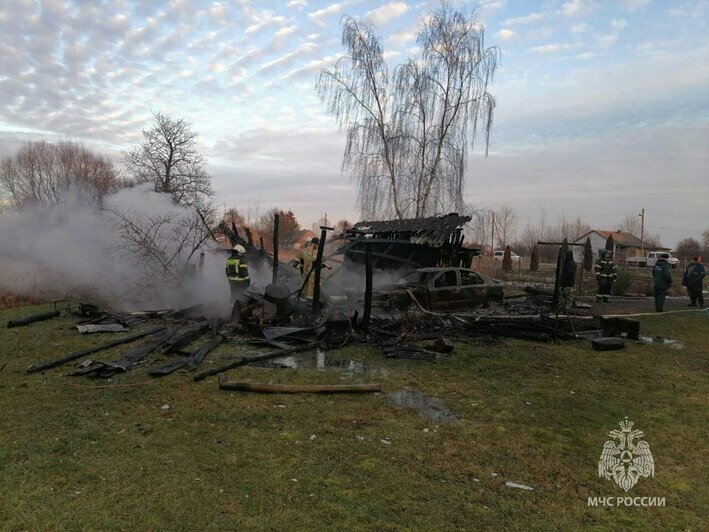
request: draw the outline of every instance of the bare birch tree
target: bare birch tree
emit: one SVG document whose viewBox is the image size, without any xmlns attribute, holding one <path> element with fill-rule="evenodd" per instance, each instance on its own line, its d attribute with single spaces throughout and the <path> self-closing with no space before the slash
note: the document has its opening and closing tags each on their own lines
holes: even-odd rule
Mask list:
<svg viewBox="0 0 709 532">
<path fill-rule="evenodd" d="M 29 141 L 24 143 L 14 155 L 4 157 L 0 162 L 0 188 L 14 207 L 20 208 L 29 205 L 57 203 L 62 200 L 66 192 L 72 187 L 92 200 L 99 202 L 107 195 L 129 184 L 126 180 L 122 180 L 109 159 L 93 152 L 81 145 L 70 141 L 62 141 L 55 143 L 43 141 Z"/>
<path fill-rule="evenodd" d="M 196 143 L 197 133 L 191 130 L 191 125 L 183 119 L 175 119 L 163 113 L 153 113 L 155 123 L 151 129 L 143 131 L 144 142 L 123 153 L 126 167 L 136 182 L 154 182 L 156 192 L 163 192 L 171 194 L 177 203 L 203 209 L 209 202 L 209 198 L 214 194 L 211 185 L 211 177 L 206 170 L 206 161 L 197 149 Z"/>
<path fill-rule="evenodd" d="M 318 94 L 341 128 L 346 130 L 347 137 L 342 170 L 349 170 L 357 183 L 360 210 L 365 218 L 423 216 L 452 209 L 462 210 L 465 172 L 469 145 L 473 145 L 477 131 L 484 132 L 486 151 L 496 102 L 488 91 L 499 57 L 498 47 L 484 47 L 484 29 L 474 14 L 469 16 L 444 4 L 422 22 L 417 34 L 420 55 L 398 66 L 390 78 L 381 41 L 371 24 L 361 24 L 348 16 L 343 19 L 342 43 L 347 52 L 331 68 L 322 70 L 316 84 Z"/>
</svg>

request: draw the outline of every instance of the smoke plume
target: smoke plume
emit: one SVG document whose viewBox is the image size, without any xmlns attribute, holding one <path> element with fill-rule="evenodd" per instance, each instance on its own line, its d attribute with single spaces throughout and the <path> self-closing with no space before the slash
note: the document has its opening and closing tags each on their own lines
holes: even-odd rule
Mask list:
<svg viewBox="0 0 709 532">
<path fill-rule="evenodd" d="M 153 192 L 148 185 L 142 185 L 108 196 L 100 207 L 76 190 L 68 192 L 60 203 L 47 206 L 33 206 L 9 214 L 0 219 L 0 289 L 20 294 L 84 301 L 94 299 L 118 309 L 172 308 L 205 302 L 224 312 L 228 307 L 229 288 L 224 272 L 225 255 L 216 244 L 205 239 L 204 229 L 193 211 L 177 205 L 169 195 Z M 201 273 L 197 271 L 200 249 L 205 252 L 204 263 Z"/>
</svg>

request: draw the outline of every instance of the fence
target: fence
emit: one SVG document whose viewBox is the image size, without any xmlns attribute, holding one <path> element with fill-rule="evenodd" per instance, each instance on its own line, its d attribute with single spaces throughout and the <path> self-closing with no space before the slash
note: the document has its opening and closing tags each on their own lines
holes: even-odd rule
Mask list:
<svg viewBox="0 0 709 532">
<path fill-rule="evenodd" d="M 538 271 L 529 271 L 529 259 L 524 259 L 517 264 L 513 264 L 513 270 L 508 272 L 503 271 L 501 261 L 495 261 L 490 257 L 475 257 L 472 268 L 500 280 L 521 283 L 553 285 L 555 281 L 556 263 L 540 263 Z M 651 268 L 639 268 L 635 267 L 623 268 L 618 267 L 619 278 L 616 286 L 625 294 L 653 295 L 653 281 Z M 590 294 L 595 293 L 597 285 L 593 272 L 582 271 L 582 265 L 578 263 L 576 289 L 583 294 Z M 685 289 L 681 285 L 681 277 L 685 267 L 682 260 L 679 265 L 673 269 L 673 284 L 670 290 L 670 295 L 685 295 Z"/>
</svg>

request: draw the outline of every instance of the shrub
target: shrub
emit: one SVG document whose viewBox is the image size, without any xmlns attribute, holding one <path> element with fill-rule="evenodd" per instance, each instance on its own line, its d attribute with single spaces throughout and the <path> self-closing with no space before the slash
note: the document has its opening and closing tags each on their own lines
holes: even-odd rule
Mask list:
<svg viewBox="0 0 709 532">
<path fill-rule="evenodd" d="M 532 250 L 531 254 L 530 265 L 530 271 L 538 271 L 539 269 L 539 254 L 537 246 L 535 245 Z"/>
<path fill-rule="evenodd" d="M 629 290 L 633 284 L 633 274 L 626 270 L 622 269 L 618 269 L 618 275 L 616 280 L 613 286 L 613 294 L 618 296 L 626 294 Z"/>
</svg>

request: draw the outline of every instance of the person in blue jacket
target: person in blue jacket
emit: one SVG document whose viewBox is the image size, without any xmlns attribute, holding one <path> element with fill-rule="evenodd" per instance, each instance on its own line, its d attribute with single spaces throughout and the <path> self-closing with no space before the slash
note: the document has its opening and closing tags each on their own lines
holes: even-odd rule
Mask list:
<svg viewBox="0 0 709 532">
<path fill-rule="evenodd" d="M 671 267 L 668 262 L 669 254 L 663 252 L 660 256 L 652 270 L 652 274 L 654 281 L 654 286 L 655 304 L 656 312 L 663 312 L 663 309 L 667 290 L 672 284 L 672 276 Z"/>
<path fill-rule="evenodd" d="M 701 261 L 701 257 L 692 257 L 684 272 L 682 278 L 682 286 L 686 287 L 690 300 L 689 306 L 696 307 L 698 302 L 700 308 L 704 307 L 703 290 L 703 280 L 705 276 L 705 269 Z"/>
</svg>

